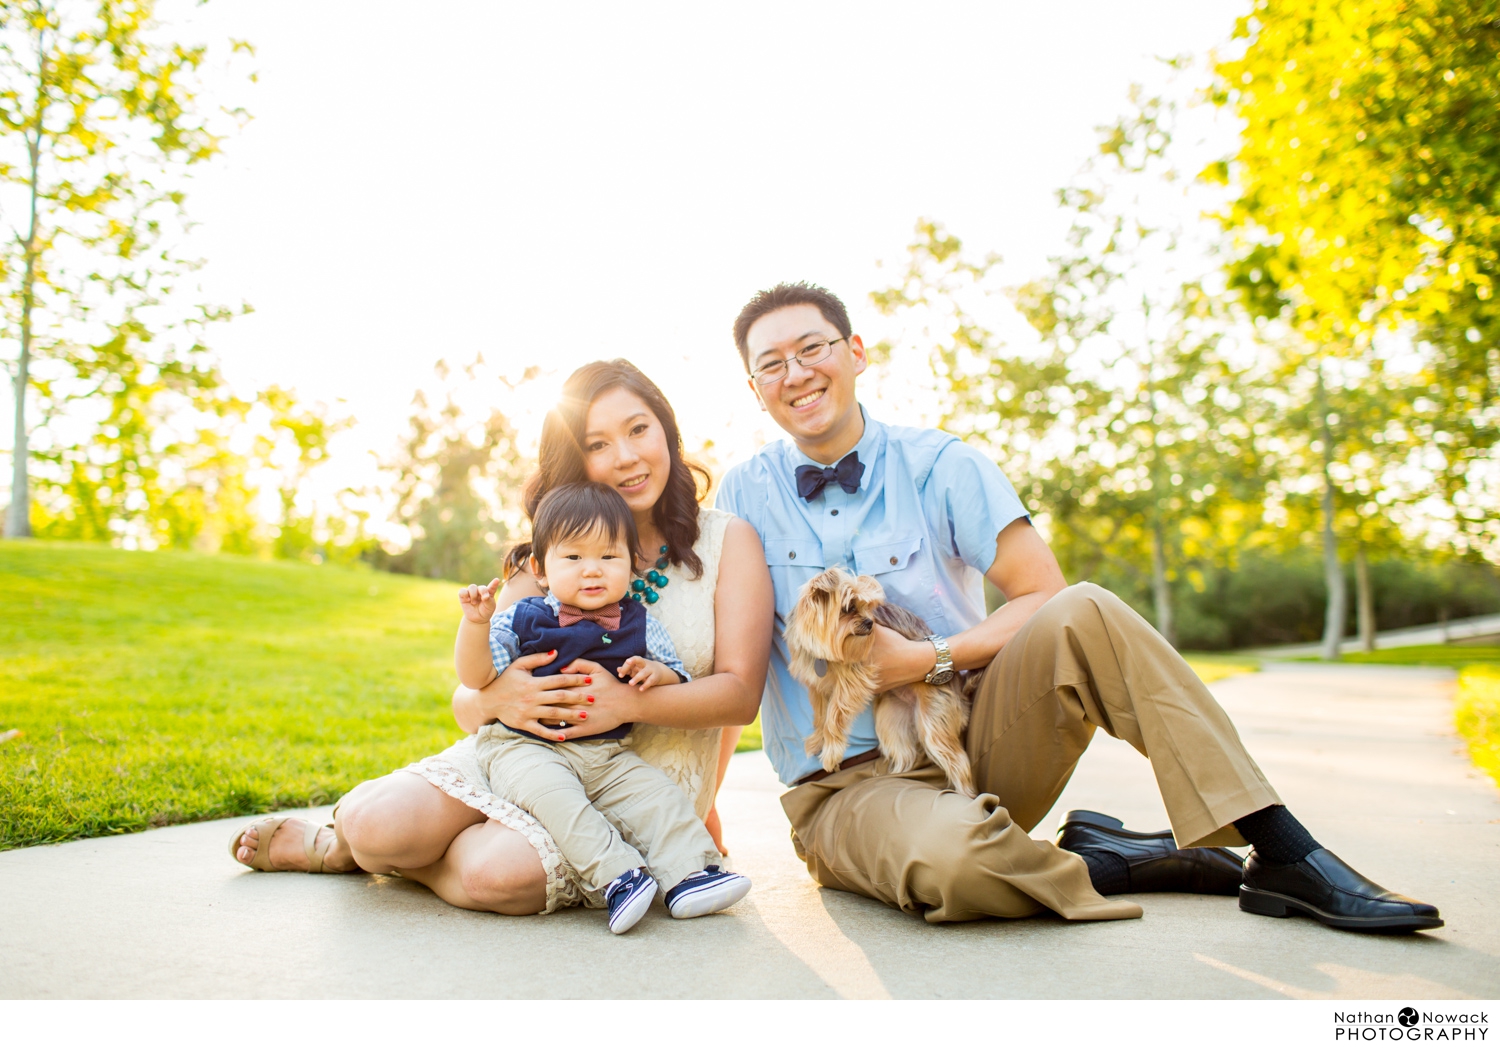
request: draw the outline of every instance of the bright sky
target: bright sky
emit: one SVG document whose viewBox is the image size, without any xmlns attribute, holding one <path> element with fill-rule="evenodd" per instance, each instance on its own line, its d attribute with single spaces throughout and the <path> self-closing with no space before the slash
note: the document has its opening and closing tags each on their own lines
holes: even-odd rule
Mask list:
<svg viewBox="0 0 1500 1050">
<path fill-rule="evenodd" d="M 1051 197 L 1095 147 L 1095 128 L 1120 114 L 1131 81 L 1161 79 L 1156 56 L 1204 52 L 1226 40 L 1246 0 L 1097 0 L 954 3 L 445 3 L 217 1 L 194 11 L 191 38 L 240 37 L 256 44 L 259 82 L 235 90 L 256 119 L 196 181 L 189 200 L 212 297 L 253 303 L 256 313 L 219 329 L 213 340 L 237 386 L 292 385 L 307 399 L 342 400 L 361 423 L 339 449 L 339 483 L 373 478 L 372 452 L 388 454 L 437 358 L 459 363 L 481 353 L 496 373 L 542 364 L 557 383 L 583 361 L 626 355 L 664 387 L 692 444 L 712 438 L 723 461 L 754 449 L 768 425 L 746 388 L 730 336 L 731 320 L 748 295 L 779 280 L 814 279 L 845 297 L 860 332 L 880 334 L 866 293 L 882 282 L 876 260 L 898 261 L 918 216 L 937 217 L 977 252 L 1001 251 L 1017 281 L 1035 275 L 1067 225 Z"/>
</svg>

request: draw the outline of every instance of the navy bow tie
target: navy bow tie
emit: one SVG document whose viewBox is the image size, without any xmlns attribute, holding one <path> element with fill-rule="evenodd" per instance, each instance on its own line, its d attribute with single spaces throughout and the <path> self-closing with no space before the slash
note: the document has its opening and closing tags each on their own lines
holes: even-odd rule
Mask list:
<svg viewBox="0 0 1500 1050">
<path fill-rule="evenodd" d="M 857 492 L 865 468 L 853 451 L 838 462 L 836 466 L 820 468 L 806 464 L 796 469 L 797 493 L 805 500 L 809 501 L 816 497 L 829 482 L 836 482 L 847 494 Z"/>
</svg>

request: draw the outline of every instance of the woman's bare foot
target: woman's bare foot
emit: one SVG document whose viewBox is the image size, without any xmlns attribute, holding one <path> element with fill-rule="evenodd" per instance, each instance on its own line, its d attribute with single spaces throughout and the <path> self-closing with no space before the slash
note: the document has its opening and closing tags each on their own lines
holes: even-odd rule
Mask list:
<svg viewBox="0 0 1500 1050">
<path fill-rule="evenodd" d="M 289 818 L 276 829 L 270 844 L 270 862 L 273 870 L 306 872 L 309 866 L 304 846 L 306 822 L 303 818 Z M 348 873 L 359 869 L 348 846 L 341 841 L 334 841 L 323 860 L 324 871 L 336 873 Z M 259 846 L 259 828 L 253 824 L 242 834 L 236 856 L 241 863 L 249 864 Z M 316 842 L 320 846 L 335 834 L 331 827 L 319 827 Z"/>
<path fill-rule="evenodd" d="M 704 823 L 721 855 L 728 856 L 728 852 L 723 845 L 721 821 L 714 804 L 705 818 Z"/>
</svg>

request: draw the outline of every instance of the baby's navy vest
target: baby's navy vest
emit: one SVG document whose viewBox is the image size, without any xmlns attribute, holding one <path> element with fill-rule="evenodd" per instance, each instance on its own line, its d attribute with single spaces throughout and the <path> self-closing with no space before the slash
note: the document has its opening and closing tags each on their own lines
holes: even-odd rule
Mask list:
<svg viewBox="0 0 1500 1050">
<path fill-rule="evenodd" d="M 647 657 L 646 612 L 643 603 L 627 600 L 621 602 L 620 628 L 608 632 L 593 620 L 583 620 L 563 628 L 544 598 L 532 597 L 518 601 L 511 628 L 519 640 L 520 656 L 557 651 L 558 656 L 552 662 L 531 672 L 536 677 L 558 674 L 575 659 L 586 659 L 601 665 L 609 675 L 616 675 L 621 665 L 631 656 Z M 627 723 L 606 732 L 587 737 L 573 737 L 574 741 L 589 739 L 621 739 L 631 731 L 634 723 Z M 544 739 L 521 730 L 514 730 L 537 739 Z"/>
</svg>

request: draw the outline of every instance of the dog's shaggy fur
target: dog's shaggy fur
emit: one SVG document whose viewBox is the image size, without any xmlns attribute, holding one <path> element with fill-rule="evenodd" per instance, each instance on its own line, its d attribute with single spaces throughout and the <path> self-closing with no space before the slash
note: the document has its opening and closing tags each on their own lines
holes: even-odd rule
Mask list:
<svg viewBox="0 0 1500 1050">
<path fill-rule="evenodd" d="M 847 748 L 849 730 L 855 718 L 873 699 L 877 740 L 892 772 L 905 772 L 921 765 L 924 752 L 945 772 L 952 787 L 970 798 L 975 796 L 971 766 L 962 742 L 971 706 L 958 677 L 943 687 L 919 682 L 875 695 L 875 674 L 866 661 L 876 623 L 911 639 L 923 639 L 932 632 L 922 619 L 908 610 L 885 601 L 884 590 L 872 576 L 854 576 L 840 568 L 826 569 L 803 587 L 785 630 L 792 674 L 810 690 L 815 729 L 805 742 L 808 755 L 820 755 L 825 770 L 837 771 Z"/>
</svg>

